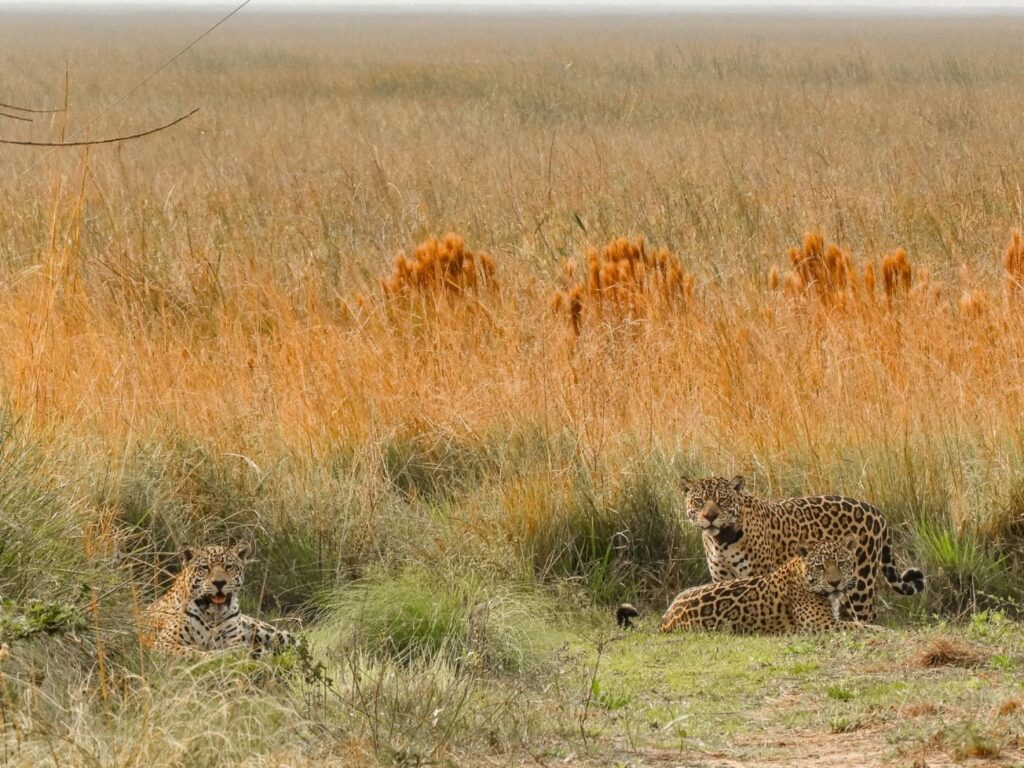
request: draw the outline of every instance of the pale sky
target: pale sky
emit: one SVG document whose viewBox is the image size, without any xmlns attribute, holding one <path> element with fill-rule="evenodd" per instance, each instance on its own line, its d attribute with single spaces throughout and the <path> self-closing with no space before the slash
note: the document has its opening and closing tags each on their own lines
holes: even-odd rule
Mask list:
<svg viewBox="0 0 1024 768">
<path fill-rule="evenodd" d="M 933 9 L 972 11 L 981 11 L 987 9 L 1024 9 L 1024 0 L 855 0 L 849 3 L 837 0 L 729 0 L 610 0 L 252 0 L 246 9 L 301 7 L 381 9 L 412 8 L 434 9 L 445 8 L 471 9 L 535 7 L 592 8 L 664 8 L 668 9 L 751 8 L 767 9 L 776 7 L 847 10 L 874 9 L 891 11 Z M 221 9 L 228 10 L 239 3 L 220 0 L 0 0 L 0 5 L 51 7 L 55 5 L 73 5 L 77 6 L 102 5 L 188 7 L 202 6 L 215 10 Z"/>
</svg>

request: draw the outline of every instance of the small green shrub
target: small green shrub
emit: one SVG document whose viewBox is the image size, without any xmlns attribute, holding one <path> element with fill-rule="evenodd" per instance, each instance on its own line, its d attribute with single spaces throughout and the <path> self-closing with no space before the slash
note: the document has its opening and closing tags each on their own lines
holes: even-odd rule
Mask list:
<svg viewBox="0 0 1024 768">
<path fill-rule="evenodd" d="M 41 634 L 60 634 L 84 630 L 87 624 L 81 609 L 77 606 L 68 603 L 35 599 L 30 599 L 22 610 L 11 600 L 4 600 L 0 606 L 0 628 L 3 640 L 25 640 Z"/>
<path fill-rule="evenodd" d="M 467 575 L 453 577 L 418 566 L 409 566 L 393 577 L 372 578 L 346 588 L 330 598 L 326 618 L 315 633 L 326 640 L 328 647 L 337 645 L 361 648 L 369 653 L 408 662 L 418 659 L 446 658 L 459 664 L 506 670 L 520 670 L 534 662 L 549 611 L 540 598 L 482 583 Z"/>
<path fill-rule="evenodd" d="M 830 699 L 838 701 L 850 701 L 856 696 L 852 691 L 839 684 L 829 685 L 826 691 L 826 695 Z"/>
<path fill-rule="evenodd" d="M 942 738 L 951 748 L 956 761 L 993 759 L 999 756 L 1003 750 L 1005 740 L 1005 736 L 996 733 L 994 729 L 971 720 L 953 724 L 948 726 L 943 730 Z"/>
<path fill-rule="evenodd" d="M 257 591 L 256 602 L 261 607 L 270 607 L 281 613 L 298 611 L 310 606 L 317 596 L 335 587 L 346 574 L 341 557 L 343 544 L 332 531 L 318 531 L 289 522 L 273 530 L 262 529 L 256 534 L 255 562 L 248 566 L 248 578 Z"/>
<path fill-rule="evenodd" d="M 914 524 L 913 535 L 917 550 L 923 557 L 923 565 L 928 581 L 925 595 L 929 608 L 937 613 L 962 616 L 990 607 L 1013 608 L 1015 593 L 1012 569 L 1008 557 L 970 530 L 957 531 L 939 519 L 921 518 Z"/>
<path fill-rule="evenodd" d="M 44 437 L 28 438 L 21 423 L 5 411 L 0 410 L 0 597 L 22 604 L 31 599 L 45 599 L 55 604 L 76 599 L 81 593 L 85 583 L 109 584 L 111 574 L 102 570 L 103 563 L 86 557 L 87 520 L 90 512 L 76 493 L 76 485 L 66 482 L 64 472 L 75 471 L 75 456 L 61 441 Z"/>
</svg>

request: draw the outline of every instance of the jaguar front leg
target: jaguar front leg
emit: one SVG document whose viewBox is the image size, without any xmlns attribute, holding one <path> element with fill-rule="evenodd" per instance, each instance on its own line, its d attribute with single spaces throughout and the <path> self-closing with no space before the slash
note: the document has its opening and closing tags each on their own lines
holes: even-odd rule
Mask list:
<svg viewBox="0 0 1024 768">
<path fill-rule="evenodd" d="M 288 647 L 299 646 L 299 640 L 294 634 L 276 627 L 269 623 L 248 617 L 243 617 L 243 641 L 251 650 L 254 657 L 259 657 L 265 650 L 276 651 Z"/>
</svg>

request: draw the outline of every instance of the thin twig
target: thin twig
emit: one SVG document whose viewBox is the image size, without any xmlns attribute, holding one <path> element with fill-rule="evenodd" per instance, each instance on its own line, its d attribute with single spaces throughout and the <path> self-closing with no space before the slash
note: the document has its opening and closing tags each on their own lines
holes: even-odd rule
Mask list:
<svg viewBox="0 0 1024 768">
<path fill-rule="evenodd" d="M 581 737 L 585 750 L 589 750 L 589 746 L 586 733 L 586 723 L 594 693 L 598 672 L 607 640 L 602 640 L 597 642 L 597 652 L 586 696 L 583 703 L 583 708 L 579 718 L 579 725 Z"/>
<path fill-rule="evenodd" d="M 27 122 L 33 122 L 32 118 L 29 118 L 17 115 L 11 114 L 0 110 L 0 117 L 5 117 L 11 119 Z"/>
<path fill-rule="evenodd" d="M 197 112 L 200 108 L 196 108 L 189 112 L 162 126 L 138 133 L 124 136 L 113 137 L 97 140 L 53 142 L 43 142 L 5 139 L 0 138 L 0 144 L 8 144 L 22 146 L 45 147 L 69 147 L 88 146 L 121 142 L 135 139 L 151 135 L 169 128 L 183 121 Z"/>
<path fill-rule="evenodd" d="M 132 95 L 202 40 L 244 8 L 252 0 L 242 0 L 238 5 L 214 24 L 167 60 L 145 78 L 110 104 L 101 112 L 72 134 L 72 138 L 86 129 L 89 125 L 105 115 Z M 10 179 L 0 187 L 0 193 L 11 187 L 14 183 L 34 169 L 62 145 L 51 147 L 51 152 L 45 153 L 19 174 Z M 67 106 L 65 98 L 65 120 L 67 115 Z"/>
<path fill-rule="evenodd" d="M 51 114 L 65 111 L 62 109 L 33 109 L 0 102 L 0 108 L 11 109 L 17 111 L 35 114 Z"/>
</svg>

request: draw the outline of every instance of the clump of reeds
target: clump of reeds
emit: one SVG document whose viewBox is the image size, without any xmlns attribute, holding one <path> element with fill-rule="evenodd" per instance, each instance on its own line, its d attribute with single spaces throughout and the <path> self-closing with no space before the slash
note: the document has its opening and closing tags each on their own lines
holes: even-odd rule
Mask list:
<svg viewBox="0 0 1024 768">
<path fill-rule="evenodd" d="M 768 286 L 774 291 L 781 289 L 792 297 L 814 297 L 822 307 L 845 307 L 851 298 L 859 296 L 874 297 L 874 264 L 870 260 L 863 265 L 863 276 L 859 276 L 850 254 L 834 243 L 826 243 L 820 232 L 813 231 L 804 233 L 804 241 L 802 246 L 790 248 L 785 254 L 791 266 L 780 277 L 778 267 L 772 267 L 768 277 Z"/>
<path fill-rule="evenodd" d="M 845 303 L 846 297 L 857 289 L 857 278 L 849 255 L 835 244 L 827 244 L 819 232 L 809 232 L 804 235 L 802 246 L 790 248 L 786 253 L 792 268 L 785 275 L 782 281 L 785 290 L 792 295 L 815 295 L 823 305 L 841 305 Z M 778 275 L 776 270 L 770 280 L 774 288 L 778 286 Z"/>
<path fill-rule="evenodd" d="M 590 247 L 586 255 L 586 273 L 580 280 L 575 279 L 575 262 L 567 261 L 564 266 L 564 277 L 568 287 L 554 295 L 553 307 L 556 312 L 567 311 L 576 334 L 581 332 L 585 311 L 603 319 L 616 319 L 646 317 L 684 309 L 692 303 L 695 286 L 695 276 L 685 270 L 680 259 L 666 248 L 649 251 L 642 237 L 633 243 L 626 238 L 614 238 L 601 249 Z"/>
<path fill-rule="evenodd" d="M 916 293 L 938 295 L 939 286 L 931 282 L 930 273 L 925 269 L 918 270 L 916 284 L 914 280 L 914 270 L 905 249 L 898 248 L 882 258 L 880 267 L 871 259 L 865 261 L 859 273 L 850 255 L 836 244 L 827 242 L 819 232 L 809 232 L 804 235 L 802 246 L 790 248 L 786 254 L 792 268 L 781 274 L 777 266 L 773 266 L 769 274 L 769 286 L 773 291 L 782 290 L 792 297 L 814 297 L 821 306 L 843 308 L 855 299 L 860 303 L 874 301 L 880 271 L 882 288 L 890 306 L 894 300 Z"/>
<path fill-rule="evenodd" d="M 391 277 L 380 282 L 386 296 L 393 297 L 414 294 L 435 296 L 474 293 L 497 290 L 496 267 L 494 259 L 486 253 L 478 253 L 466 248 L 463 238 L 453 233 L 449 233 L 442 239 L 430 238 L 419 245 L 410 258 L 400 254 L 396 259 Z"/>
<path fill-rule="evenodd" d="M 978 286 L 978 282 L 969 268 L 964 264 L 959 271 L 959 282 L 962 287 L 959 301 L 960 317 L 965 318 L 980 318 L 986 315 L 989 309 L 990 301 L 989 293 L 986 288 Z"/>
<path fill-rule="evenodd" d="M 887 298 L 891 300 L 896 297 L 908 295 L 911 290 L 913 278 L 913 271 L 905 250 L 901 247 L 883 257 L 882 264 L 883 285 Z"/>
</svg>

